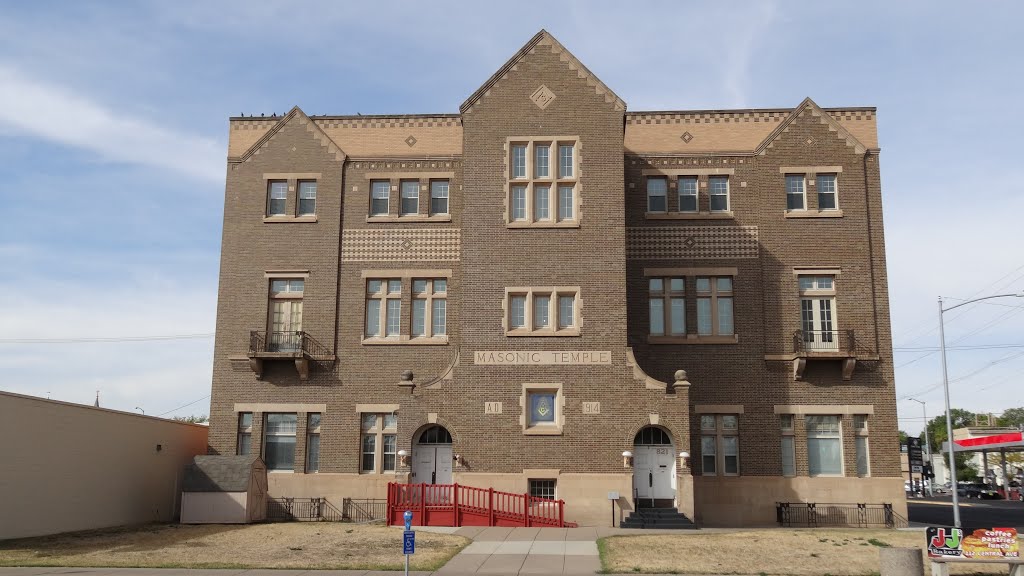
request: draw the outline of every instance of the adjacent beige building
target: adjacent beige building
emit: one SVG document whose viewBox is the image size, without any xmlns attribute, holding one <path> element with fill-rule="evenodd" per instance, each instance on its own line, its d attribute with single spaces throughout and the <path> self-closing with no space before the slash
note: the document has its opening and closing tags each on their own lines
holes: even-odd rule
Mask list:
<svg viewBox="0 0 1024 576">
<path fill-rule="evenodd" d="M 205 426 L 0 391 L 0 438 L 4 438 L 0 476 L 0 540 L 149 522 L 174 520 L 178 515 L 183 469 L 196 455 L 206 453 L 208 430 Z"/>
</svg>

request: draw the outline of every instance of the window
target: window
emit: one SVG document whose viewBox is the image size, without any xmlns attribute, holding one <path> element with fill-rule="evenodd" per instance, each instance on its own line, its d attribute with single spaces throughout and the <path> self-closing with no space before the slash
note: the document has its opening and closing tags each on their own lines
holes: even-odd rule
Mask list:
<svg viewBox="0 0 1024 576">
<path fill-rule="evenodd" d="M 569 288 L 555 287 L 551 288 L 511 288 L 506 290 L 508 315 L 506 335 L 515 336 L 574 336 L 579 335 L 579 323 L 578 308 L 579 288 Z"/>
<path fill-rule="evenodd" d="M 371 216 L 385 215 L 389 214 L 390 182 L 386 180 L 373 180 L 371 183 Z"/>
<path fill-rule="evenodd" d="M 265 415 L 264 432 L 264 459 L 268 471 L 294 471 L 294 466 L 297 420 L 297 415 L 293 413 L 269 413 Z"/>
<path fill-rule="evenodd" d="M 535 178 L 539 179 L 543 178 L 545 179 L 550 177 L 549 162 L 550 147 L 548 144 L 534 143 L 535 159 Z"/>
<path fill-rule="evenodd" d="M 711 212 L 725 212 L 729 211 L 729 188 L 728 177 L 720 176 L 712 176 L 708 178 L 709 188 L 709 200 Z"/>
<path fill-rule="evenodd" d="M 449 213 L 449 181 L 445 180 L 432 180 L 430 183 L 430 192 L 431 196 L 430 215 L 441 215 Z"/>
<path fill-rule="evenodd" d="M 801 302 L 801 328 L 804 348 L 811 351 L 822 351 L 839 350 L 839 334 L 835 326 L 835 280 L 833 276 L 817 276 L 801 275 L 798 279 Z"/>
<path fill-rule="evenodd" d="M 701 430 L 701 463 L 703 475 L 717 475 L 734 476 L 739 475 L 738 427 L 738 416 L 729 414 L 702 414 L 700 422 Z"/>
<path fill-rule="evenodd" d="M 319 472 L 320 452 L 320 441 L 321 437 L 320 432 L 322 413 L 310 413 L 307 418 L 306 464 L 306 473 L 314 473 Z"/>
<path fill-rule="evenodd" d="M 686 331 L 685 322 L 685 283 L 682 277 L 674 278 L 652 278 L 648 279 L 649 289 L 649 333 L 656 336 L 669 335 L 676 336 L 685 335 Z"/>
<path fill-rule="evenodd" d="M 419 213 L 419 192 L 420 186 L 418 181 L 414 180 L 402 180 L 400 184 L 400 194 L 401 198 L 400 211 L 400 215 L 414 215 Z"/>
<path fill-rule="evenodd" d="M 870 476 L 870 466 L 867 415 L 854 415 L 854 425 L 856 456 L 857 474 L 860 477 L 866 477 Z"/>
<path fill-rule="evenodd" d="M 678 195 L 679 193 L 678 203 L 680 212 L 698 212 L 699 208 L 698 199 L 698 181 L 696 176 L 691 177 L 679 177 L 678 182 Z"/>
<path fill-rule="evenodd" d="M 317 181 L 298 181 L 298 205 L 297 216 L 311 216 L 316 214 Z"/>
<path fill-rule="evenodd" d="M 538 221 L 550 219 L 549 211 L 550 207 L 550 201 L 549 197 L 550 187 L 538 185 L 534 189 L 534 208 L 535 212 L 534 219 Z"/>
<path fill-rule="evenodd" d="M 552 479 L 529 479 L 529 493 L 532 498 L 542 498 L 551 500 L 555 500 L 555 491 L 556 481 Z"/>
<path fill-rule="evenodd" d="M 514 224 L 518 227 L 528 226 L 551 227 L 560 225 L 573 226 L 577 225 L 576 195 L 575 142 L 556 141 L 543 141 L 514 142 L 510 144 L 510 151 L 508 179 L 510 183 L 508 194 L 508 224 Z"/>
<path fill-rule="evenodd" d="M 360 471 L 364 473 L 385 472 L 392 472 L 396 470 L 397 441 L 397 415 L 393 413 L 380 414 L 362 413 L 360 417 L 361 429 L 361 440 Z"/>
<path fill-rule="evenodd" d="M 648 212 L 667 212 L 667 179 L 662 177 L 649 177 L 647 180 L 647 186 Z"/>
<path fill-rule="evenodd" d="M 268 182 L 268 195 L 267 216 L 285 216 L 287 211 L 286 205 L 287 205 L 288 186 L 287 181 L 279 180 L 272 180 Z"/>
<path fill-rule="evenodd" d="M 805 179 L 804 175 L 798 175 L 786 174 L 785 180 L 787 199 L 787 210 L 804 210 L 806 205 L 805 198 Z"/>
<path fill-rule="evenodd" d="M 412 337 L 417 338 L 445 336 L 446 327 L 446 305 L 447 279 L 413 279 L 412 284 L 413 289 L 412 312 Z"/>
<path fill-rule="evenodd" d="M 810 476 L 842 476 L 843 472 L 841 428 L 839 416 L 806 416 L 808 464 L 808 468 Z"/>
<path fill-rule="evenodd" d="M 365 337 L 369 338 L 382 336 L 381 329 L 384 328 L 384 337 L 397 339 L 400 333 L 401 321 L 401 289 L 402 281 L 398 279 L 371 279 L 367 281 L 366 304 Z"/>
<path fill-rule="evenodd" d="M 782 472 L 783 476 L 792 477 L 796 475 L 795 455 L 794 418 L 792 414 L 782 414 L 780 417 L 780 424 L 782 436 L 781 441 Z"/>
<path fill-rule="evenodd" d="M 533 392 L 529 394 L 530 422 L 530 426 L 547 425 L 555 425 L 555 407 L 556 393 L 544 391 L 545 392 Z"/>
<path fill-rule="evenodd" d="M 818 210 L 834 210 L 838 209 L 837 200 L 837 189 L 836 185 L 837 181 L 836 174 L 818 174 L 816 177 L 816 183 L 818 198 Z"/>
<path fill-rule="evenodd" d="M 734 334 L 733 302 L 733 279 L 729 277 L 698 277 L 696 281 L 697 303 L 697 315 L 698 335 L 705 336 L 730 336 Z"/>
<path fill-rule="evenodd" d="M 238 426 L 236 451 L 237 455 L 248 455 L 251 451 L 251 442 L 253 415 L 251 412 L 238 413 Z"/>
<path fill-rule="evenodd" d="M 304 287 L 304 279 L 274 279 L 270 280 L 269 333 L 267 343 L 267 350 L 271 352 L 291 352 L 301 349 L 302 314 Z"/>
</svg>

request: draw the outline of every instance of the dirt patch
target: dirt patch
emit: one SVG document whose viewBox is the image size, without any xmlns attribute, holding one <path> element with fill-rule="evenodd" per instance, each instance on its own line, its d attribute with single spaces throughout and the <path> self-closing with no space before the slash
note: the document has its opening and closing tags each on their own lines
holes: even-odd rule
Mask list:
<svg viewBox="0 0 1024 576">
<path fill-rule="evenodd" d="M 806 576 L 856 576 L 877 574 L 879 570 L 879 549 L 885 547 L 915 547 L 924 550 L 925 536 L 923 532 L 880 530 L 794 530 L 776 529 L 678 535 L 623 536 L 609 537 L 598 542 L 604 571 L 612 573 L 730 574 L 753 575 L 780 574 Z M 970 566 L 951 566 L 951 574 L 1006 574 L 1006 566 L 1001 564 L 979 564 Z"/>
<path fill-rule="evenodd" d="M 0 566 L 142 567 L 163 568 L 270 568 L 399 570 L 404 566 L 401 529 L 339 523 L 277 523 L 235 526 L 207 525 L 194 526 L 166 524 L 83 532 L 63 535 L 0 542 Z M 459 536 L 419 531 L 416 536 L 416 551 L 411 560 L 411 567 L 417 570 L 435 570 L 460 551 L 470 541 Z"/>
</svg>

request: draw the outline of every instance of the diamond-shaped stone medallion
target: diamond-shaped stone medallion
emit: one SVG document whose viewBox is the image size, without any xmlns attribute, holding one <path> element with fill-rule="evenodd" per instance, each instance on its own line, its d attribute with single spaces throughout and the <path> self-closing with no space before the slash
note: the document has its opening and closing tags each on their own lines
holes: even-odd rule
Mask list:
<svg viewBox="0 0 1024 576">
<path fill-rule="evenodd" d="M 541 85 L 530 97 L 531 101 L 535 103 L 541 110 L 546 109 L 555 98 L 555 94 L 549 89 L 545 85 Z"/>
<path fill-rule="evenodd" d="M 405 142 L 409 147 L 413 147 L 417 142 L 417 140 L 414 136 L 410 135 L 406 140 L 405 138 Z"/>
<path fill-rule="evenodd" d="M 400 245 L 402 248 L 407 250 L 411 248 L 413 244 L 410 240 L 406 239 L 405 239 L 401 241 Z"/>
<path fill-rule="evenodd" d="M 686 143 L 688 143 L 693 139 L 693 135 L 691 134 L 687 131 L 682 134 L 680 138 Z"/>
<path fill-rule="evenodd" d="M 683 243 L 686 248 L 692 248 L 696 245 L 697 241 L 695 237 L 696 236 L 690 236 L 685 239 Z"/>
</svg>

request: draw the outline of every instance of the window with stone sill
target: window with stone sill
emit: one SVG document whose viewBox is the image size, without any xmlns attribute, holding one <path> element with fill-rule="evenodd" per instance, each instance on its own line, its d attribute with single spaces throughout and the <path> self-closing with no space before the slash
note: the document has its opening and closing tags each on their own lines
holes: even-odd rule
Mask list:
<svg viewBox="0 0 1024 576">
<path fill-rule="evenodd" d="M 697 305 L 697 329 L 699 336 L 731 336 L 735 334 L 734 327 L 733 304 L 733 278 L 728 276 L 697 277 L 696 281 Z"/>
<path fill-rule="evenodd" d="M 648 278 L 649 294 L 649 334 L 656 336 L 685 336 L 686 332 L 685 311 L 685 277 L 669 277 L 667 278 Z"/>
<path fill-rule="evenodd" d="M 575 287 L 552 287 L 550 288 L 520 288 L 508 289 L 506 295 L 506 336 L 579 336 L 579 289 Z"/>
<path fill-rule="evenodd" d="M 253 412 L 243 412 L 238 414 L 238 425 L 236 451 L 236 455 L 248 455 L 251 450 L 251 441 L 253 421 Z"/>
<path fill-rule="evenodd" d="M 315 473 L 319 472 L 320 464 L 320 451 L 321 427 L 322 413 L 311 413 L 307 415 L 306 460 L 306 473 Z"/>
<path fill-rule="evenodd" d="M 556 383 L 535 383 L 523 385 L 523 394 L 520 399 L 520 405 L 523 411 L 522 416 L 523 434 L 528 435 L 561 435 L 564 424 L 562 386 Z"/>
<path fill-rule="evenodd" d="M 447 279 L 412 279 L 412 306 L 411 335 L 412 339 L 421 338 L 441 337 L 446 335 L 447 289 Z"/>
<path fill-rule="evenodd" d="M 389 180 L 372 180 L 370 184 L 371 191 L 370 216 L 385 216 L 389 214 L 390 198 L 390 192 L 391 188 Z"/>
<path fill-rule="evenodd" d="M 738 427 L 738 416 L 734 414 L 702 414 L 700 422 L 701 436 L 701 467 L 703 475 L 739 476 Z"/>
<path fill-rule="evenodd" d="M 796 476 L 794 415 L 790 414 L 780 414 L 781 442 L 782 476 L 791 477 Z"/>
<path fill-rule="evenodd" d="M 513 139 L 509 140 L 507 213 L 507 226 L 512 227 L 542 227 L 577 226 L 579 221 L 578 209 L 577 142 L 576 138 L 553 138 L 549 139 Z"/>
<path fill-rule="evenodd" d="M 841 417 L 836 415 L 814 415 L 805 417 L 807 438 L 808 470 L 810 476 L 843 476 L 844 472 L 843 463 L 843 452 L 841 426 Z"/>
<path fill-rule="evenodd" d="M 268 200 L 266 213 L 268 217 L 281 217 L 286 216 L 287 212 L 288 182 L 284 180 L 270 180 L 268 183 Z"/>
<path fill-rule="evenodd" d="M 786 206 L 787 211 L 798 211 L 806 209 L 805 185 L 805 174 L 785 174 L 786 197 L 787 201 Z"/>
<path fill-rule="evenodd" d="M 397 442 L 397 415 L 393 413 L 360 413 L 361 442 L 360 459 L 360 473 L 373 473 L 394 472 L 396 468 Z"/>
<path fill-rule="evenodd" d="M 264 418 L 263 456 L 268 471 L 275 472 L 294 472 L 297 422 L 297 413 L 267 413 Z"/>
<path fill-rule="evenodd" d="M 286 175 L 276 174 L 280 178 L 266 179 L 267 187 L 265 222 L 316 222 L 317 192 L 318 184 L 314 174 L 302 174 Z M 288 207 L 291 200 L 292 209 Z"/>
<path fill-rule="evenodd" d="M 552 500 L 556 500 L 556 480 L 552 479 L 529 479 L 529 493 L 532 498 L 542 498 Z"/>
<path fill-rule="evenodd" d="M 385 338 L 397 340 L 400 336 L 401 326 L 402 279 L 368 279 L 366 285 L 366 310 L 364 332 L 365 338 Z"/>
</svg>

